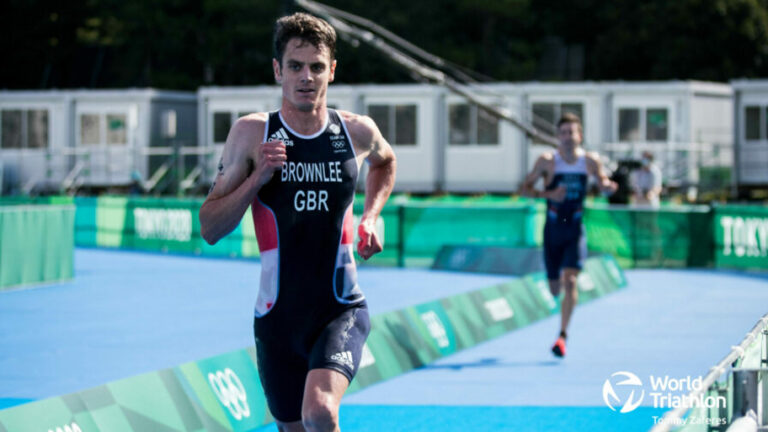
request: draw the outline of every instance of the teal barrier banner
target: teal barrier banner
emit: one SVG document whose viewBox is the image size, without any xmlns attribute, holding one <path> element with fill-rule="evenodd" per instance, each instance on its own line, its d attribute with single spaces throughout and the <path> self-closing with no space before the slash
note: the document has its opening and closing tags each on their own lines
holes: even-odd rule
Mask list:
<svg viewBox="0 0 768 432">
<path fill-rule="evenodd" d="M 258 257 L 259 253 L 250 208 L 236 229 L 213 245 L 208 245 L 200 236 L 199 212 L 203 199 L 192 199 L 103 196 L 98 198 L 77 197 L 74 201 L 77 207 L 75 238 L 78 246 L 116 248 L 213 256 L 246 257 Z M 515 204 L 495 205 L 422 204 L 390 202 L 382 211 L 376 227 L 384 243 L 384 251 L 368 260 L 365 265 L 414 266 L 430 266 L 440 248 L 447 244 L 463 244 L 479 246 L 530 247 L 536 243 L 535 224 L 536 208 L 532 205 Z M 359 216 L 363 211 L 363 200 L 358 198 L 354 204 L 355 225 L 359 224 Z"/>
<path fill-rule="evenodd" d="M 614 255 L 623 267 L 705 267 L 712 266 L 742 269 L 768 269 L 768 206 L 751 205 L 701 206 L 667 206 L 654 211 L 592 204 L 584 211 L 589 250 Z M 392 198 L 382 211 L 376 228 L 384 240 L 384 251 L 364 263 L 368 265 L 450 267 L 454 265 L 466 266 L 468 261 L 479 270 L 490 271 L 507 266 L 510 260 L 500 252 L 493 256 L 477 257 L 474 250 L 492 250 L 504 251 L 540 245 L 544 216 L 543 203 L 539 200 L 480 199 L 457 197 L 418 199 L 403 196 Z M 106 196 L 98 198 L 80 197 L 8 197 L 0 199 L 0 204 L 15 207 L 30 204 L 76 204 L 74 239 L 76 246 L 120 248 L 233 257 L 259 257 L 250 209 L 233 232 L 211 247 L 201 238 L 198 216 L 203 199 L 190 199 Z M 354 206 L 356 222 L 363 210 L 363 196 L 356 196 Z M 447 249 L 438 254 L 446 245 L 462 245 Z"/>
<path fill-rule="evenodd" d="M 74 230 L 75 208 L 70 205 L 15 205 L 0 207 L 0 273 L 0 290 L 15 287 L 34 284 L 66 281 L 73 278 L 74 268 Z"/>
<path fill-rule="evenodd" d="M 97 213 L 98 199 L 89 197 L 76 197 L 74 202 L 76 206 L 75 229 L 75 244 L 80 247 L 97 247 Z"/>
</svg>

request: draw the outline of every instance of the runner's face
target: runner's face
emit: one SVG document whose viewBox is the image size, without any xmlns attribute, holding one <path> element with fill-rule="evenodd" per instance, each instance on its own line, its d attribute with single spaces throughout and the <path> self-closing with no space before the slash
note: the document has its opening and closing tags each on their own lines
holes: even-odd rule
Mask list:
<svg viewBox="0 0 768 432">
<path fill-rule="evenodd" d="M 284 101 L 296 107 L 299 111 L 308 112 L 326 103 L 327 88 L 329 83 L 333 81 L 336 64 L 335 60 L 331 60 L 329 49 L 324 44 L 317 48 L 310 43 L 298 38 L 292 38 L 286 45 L 281 65 L 273 59 L 273 67 L 276 81 L 281 84 Z"/>
<path fill-rule="evenodd" d="M 565 147 L 567 149 L 574 149 L 582 143 L 582 135 L 580 126 L 576 123 L 568 122 L 560 125 L 558 129 L 558 138 L 561 146 Z"/>
</svg>

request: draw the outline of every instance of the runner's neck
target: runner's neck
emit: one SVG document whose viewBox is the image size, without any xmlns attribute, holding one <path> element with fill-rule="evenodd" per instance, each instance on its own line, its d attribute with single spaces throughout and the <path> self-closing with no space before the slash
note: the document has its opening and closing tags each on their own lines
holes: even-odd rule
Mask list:
<svg viewBox="0 0 768 432">
<path fill-rule="evenodd" d="M 327 107 L 323 104 L 308 112 L 304 112 L 297 109 L 289 104 L 283 103 L 280 112 L 283 121 L 293 130 L 303 135 L 313 135 L 320 131 L 326 125 L 328 114 Z"/>
<path fill-rule="evenodd" d="M 577 147 L 570 149 L 565 148 L 561 146 L 558 150 L 559 155 L 564 162 L 568 164 L 572 164 L 576 163 L 581 155 L 580 149 Z"/>
</svg>

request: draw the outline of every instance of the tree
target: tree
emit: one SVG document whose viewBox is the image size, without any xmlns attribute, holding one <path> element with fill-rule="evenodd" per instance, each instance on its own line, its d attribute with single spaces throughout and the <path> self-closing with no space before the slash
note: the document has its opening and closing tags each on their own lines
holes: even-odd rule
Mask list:
<svg viewBox="0 0 768 432">
<path fill-rule="evenodd" d="M 654 0 L 644 1 L 552 0 L 545 2 L 526 0 L 392 0 L 384 3 L 365 0 L 328 0 L 329 5 L 368 18 L 428 51 L 500 81 L 589 79 L 594 80 L 640 80 L 695 79 L 726 81 L 735 77 L 756 77 L 768 74 L 768 0 Z M 5 68 L 0 68 L 0 88 L 147 87 L 193 90 L 202 85 L 257 85 L 274 83 L 271 68 L 273 23 L 278 16 L 297 9 L 289 0 L 139 0 L 133 1 L 93 0 L 65 3 L 48 0 L 9 0 L 0 19 L 0 50 Z M 355 47 L 342 40 L 336 49 L 340 65 L 336 81 L 346 83 L 410 82 L 414 78 L 366 45 Z"/>
</svg>

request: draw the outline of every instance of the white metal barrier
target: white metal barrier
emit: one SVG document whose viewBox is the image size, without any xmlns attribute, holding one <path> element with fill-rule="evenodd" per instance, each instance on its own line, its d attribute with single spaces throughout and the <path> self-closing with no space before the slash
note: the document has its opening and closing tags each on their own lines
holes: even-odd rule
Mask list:
<svg viewBox="0 0 768 432">
<path fill-rule="evenodd" d="M 698 388 L 691 391 L 688 397 L 692 401 L 704 395 L 716 382 L 722 375 L 729 372 L 730 366 L 743 357 L 747 348 L 762 334 L 764 338 L 764 344 L 765 349 L 761 353 L 761 365 L 765 365 L 768 360 L 768 343 L 765 339 L 768 334 L 768 314 L 765 314 L 746 335 L 739 345 L 733 346 L 728 355 L 709 371 Z M 762 409 L 765 399 L 768 393 L 764 391 L 766 386 L 765 373 L 752 372 L 743 372 L 735 375 L 734 384 L 738 381 L 739 377 L 754 377 L 753 381 L 745 382 L 734 386 L 734 400 L 733 415 L 734 419 L 746 417 L 751 410 L 754 414 L 761 432 L 766 425 L 765 418 L 758 417 L 757 406 L 761 407 L 761 414 L 768 414 L 767 410 Z M 668 432 L 676 425 L 681 424 L 683 418 L 691 408 L 685 406 L 681 406 L 665 413 L 662 419 L 652 428 L 650 432 Z M 737 427 L 749 427 L 749 420 L 742 420 Z M 751 429 L 737 429 L 742 432 Z M 736 423 L 732 418 L 731 427 Z M 742 396 L 737 396 L 737 391 L 741 392 Z M 761 368 L 756 371 L 765 371 L 765 368 Z M 744 371 L 748 371 L 751 369 L 740 369 Z M 733 371 L 738 372 L 739 368 Z"/>
<path fill-rule="evenodd" d="M 186 146 L 178 144 L 170 146 L 143 147 L 130 150 L 126 148 L 91 148 L 85 147 L 42 150 L 33 154 L 21 153 L 14 156 L 18 166 L 25 166 L 24 160 L 29 159 L 29 163 L 43 161 L 44 166 L 40 166 L 31 172 L 19 174 L 18 185 L 24 194 L 30 194 L 37 188 L 45 188 L 73 192 L 84 186 L 121 186 L 138 185 L 145 192 L 154 192 L 158 187 L 173 185 L 176 191 L 183 192 L 193 188 L 203 181 L 215 151 L 213 147 Z M 159 158 L 152 167 L 151 158 Z M 190 156 L 195 157 L 193 162 L 188 160 Z M 172 179 L 169 174 L 176 174 Z"/>
</svg>

